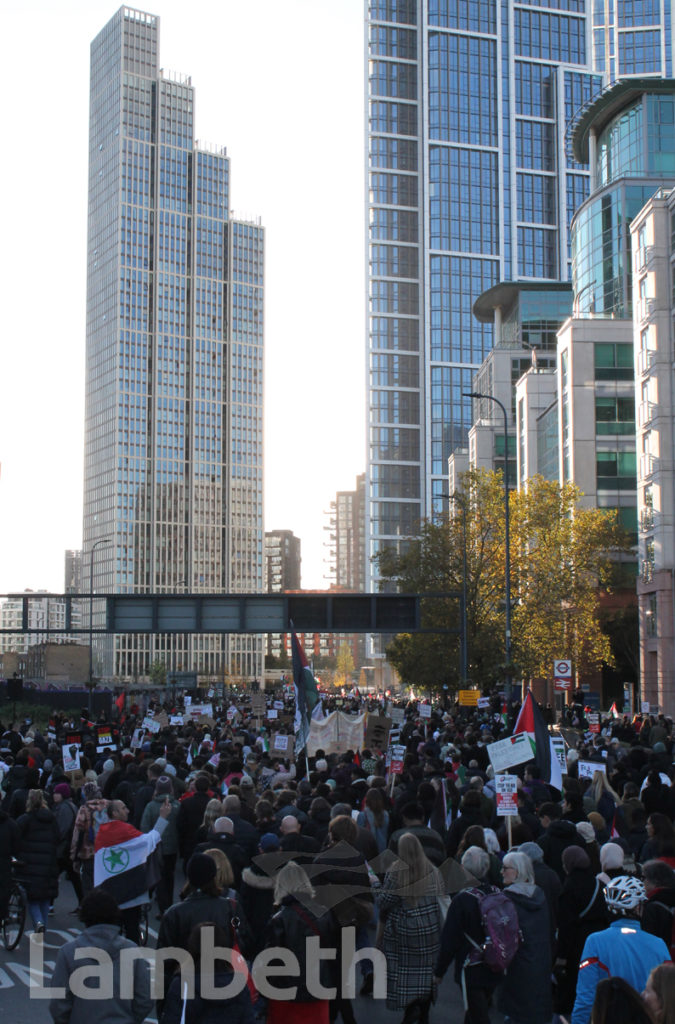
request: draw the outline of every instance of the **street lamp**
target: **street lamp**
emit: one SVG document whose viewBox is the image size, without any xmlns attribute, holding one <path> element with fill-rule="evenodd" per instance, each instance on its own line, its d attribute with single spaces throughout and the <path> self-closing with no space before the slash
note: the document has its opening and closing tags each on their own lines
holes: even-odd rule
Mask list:
<svg viewBox="0 0 675 1024">
<path fill-rule="evenodd" d="M 94 554 L 97 547 L 110 545 L 111 541 L 111 537 L 105 537 L 97 540 L 93 543 L 90 552 L 90 583 L 89 606 L 89 680 L 88 687 L 89 691 L 88 710 L 89 721 L 91 721 L 93 710 L 93 690 L 94 686 L 93 673 L 93 611 L 94 571 Z"/>
<path fill-rule="evenodd" d="M 508 467 L 508 420 L 506 408 L 502 402 L 494 396 L 476 392 L 469 393 L 463 393 L 463 397 L 480 400 L 484 399 L 493 402 L 499 406 L 502 412 L 504 420 L 504 488 L 505 518 L 505 656 L 506 663 L 505 696 L 508 705 L 511 699 L 511 597 L 510 574 L 510 525 L 509 502 Z"/>
<path fill-rule="evenodd" d="M 465 689 L 468 677 L 468 625 L 467 602 L 467 515 L 466 502 L 457 494 L 448 494 L 440 496 L 457 503 L 462 511 L 463 558 L 462 569 L 462 633 L 460 674 L 462 683 Z"/>
</svg>

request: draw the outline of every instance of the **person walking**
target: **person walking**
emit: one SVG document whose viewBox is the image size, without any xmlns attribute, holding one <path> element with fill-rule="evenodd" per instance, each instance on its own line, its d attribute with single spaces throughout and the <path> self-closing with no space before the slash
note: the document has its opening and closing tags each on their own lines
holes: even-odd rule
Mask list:
<svg viewBox="0 0 675 1024">
<path fill-rule="evenodd" d="M 59 831 L 59 844 L 57 850 L 57 857 L 59 876 L 63 871 L 73 887 L 78 907 L 81 902 L 83 893 L 80 875 L 74 868 L 70 855 L 70 850 L 75 821 L 77 816 L 77 808 L 71 796 L 71 786 L 65 782 L 54 785 L 53 794 L 53 811 Z"/>
<path fill-rule="evenodd" d="M 166 798 L 169 799 L 171 811 L 167 819 L 167 826 L 162 834 L 162 874 L 155 890 L 160 918 L 173 903 L 175 872 L 179 846 L 177 827 L 179 804 L 173 794 L 173 785 L 170 777 L 162 775 L 157 781 L 152 798 L 146 806 L 142 816 L 140 830 L 145 833 L 151 832 L 155 827 L 159 817 L 161 808 L 165 805 Z"/>
<path fill-rule="evenodd" d="M 59 841 L 59 831 L 53 812 L 48 808 L 42 789 L 31 789 L 26 804 L 26 813 L 19 817 L 17 824 L 19 838 L 18 857 L 20 864 L 20 877 L 26 891 L 29 909 L 36 934 L 44 933 L 50 907 L 58 893 L 58 870 L 57 852 Z"/>
<path fill-rule="evenodd" d="M 515 905 L 522 939 L 515 956 L 501 980 L 497 1003 L 499 1009 L 511 1024 L 549 1024 L 553 1012 L 550 977 L 551 960 L 549 908 L 544 893 L 535 883 L 532 862 L 526 854 L 512 851 L 504 856 L 503 867 L 504 892 Z"/>
</svg>

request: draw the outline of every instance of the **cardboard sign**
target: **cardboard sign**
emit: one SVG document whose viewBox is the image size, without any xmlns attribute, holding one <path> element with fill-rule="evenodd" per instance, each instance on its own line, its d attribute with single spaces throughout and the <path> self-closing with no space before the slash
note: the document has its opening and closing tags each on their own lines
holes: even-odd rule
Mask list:
<svg viewBox="0 0 675 1024">
<path fill-rule="evenodd" d="M 557 759 L 564 775 L 567 771 L 566 744 L 564 738 L 561 736 L 551 736 L 551 743 Z"/>
<path fill-rule="evenodd" d="M 276 733 L 274 737 L 273 748 L 274 750 L 286 752 L 288 751 L 290 737 L 280 733 Z"/>
<path fill-rule="evenodd" d="M 432 715 L 432 709 L 431 705 L 422 703 L 418 703 L 417 709 L 419 718 L 430 719 Z"/>
<path fill-rule="evenodd" d="M 478 690 L 460 690 L 459 693 L 458 698 L 460 706 L 473 707 L 477 707 L 480 694 Z"/>
<path fill-rule="evenodd" d="M 392 723 L 390 718 L 381 715 L 371 714 L 367 714 L 364 744 L 364 748 L 382 751 L 387 748 Z"/>
<path fill-rule="evenodd" d="M 578 775 L 579 779 L 584 778 L 592 778 L 596 771 L 599 771 L 606 775 L 606 765 L 602 763 L 593 762 L 578 760 Z"/>
<path fill-rule="evenodd" d="M 268 720 L 276 720 L 278 717 L 278 713 L 277 709 L 269 709 L 267 712 L 267 716 Z"/>
<path fill-rule="evenodd" d="M 391 774 L 402 774 L 404 765 L 404 761 L 406 753 L 406 747 L 402 745 L 398 745 L 390 748 L 391 759 L 390 762 L 390 770 Z"/>
<path fill-rule="evenodd" d="M 149 731 L 154 734 L 159 732 L 161 728 L 161 723 L 153 718 L 147 716 L 143 719 L 142 724 L 143 728 Z"/>
<path fill-rule="evenodd" d="M 487 750 L 490 760 L 496 773 L 517 765 L 533 760 L 534 756 L 531 743 L 526 733 L 519 733 L 488 745 Z"/>
<path fill-rule="evenodd" d="M 517 793 L 517 776 L 506 774 L 501 775 L 496 775 L 494 780 L 496 797 L 496 811 L 497 815 L 502 817 L 518 814 Z"/>
<path fill-rule="evenodd" d="M 403 725 L 405 722 L 405 708 L 390 707 L 388 710 L 388 715 L 391 719 L 393 725 Z"/>
<path fill-rule="evenodd" d="M 63 745 L 62 750 L 63 764 L 64 772 L 75 772 L 80 770 L 81 750 L 74 744 L 70 745 Z"/>
<path fill-rule="evenodd" d="M 251 708 L 252 712 L 255 717 L 261 717 L 265 714 L 266 708 L 266 701 L 264 693 L 256 693 L 252 695 L 251 702 Z"/>
</svg>

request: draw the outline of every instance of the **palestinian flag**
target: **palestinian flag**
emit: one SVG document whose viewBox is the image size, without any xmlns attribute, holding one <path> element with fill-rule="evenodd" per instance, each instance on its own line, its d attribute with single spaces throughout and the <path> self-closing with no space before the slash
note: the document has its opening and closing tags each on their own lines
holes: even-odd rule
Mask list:
<svg viewBox="0 0 675 1024">
<path fill-rule="evenodd" d="M 144 834 L 125 822 L 114 820 L 100 826 L 96 835 L 94 863 L 94 885 L 101 888 L 108 893 L 122 906 L 143 896 L 148 891 L 147 858 L 159 841 L 159 834 L 155 832 Z"/>
<path fill-rule="evenodd" d="M 316 682 L 310 668 L 304 651 L 298 639 L 297 635 L 294 630 L 291 635 L 292 649 L 293 679 L 296 703 L 294 730 L 295 736 L 295 750 L 297 754 L 307 746 L 310 730 L 310 717 L 314 708 L 318 701 L 318 692 Z"/>
<path fill-rule="evenodd" d="M 521 733 L 527 733 L 533 749 L 533 757 L 537 764 L 541 780 L 562 791 L 562 772 L 543 716 L 533 697 L 529 688 L 513 730 L 513 735 Z"/>
<path fill-rule="evenodd" d="M 613 702 L 608 712 L 608 716 L 613 719 L 618 719 L 621 717 L 619 713 L 615 702 Z"/>
</svg>

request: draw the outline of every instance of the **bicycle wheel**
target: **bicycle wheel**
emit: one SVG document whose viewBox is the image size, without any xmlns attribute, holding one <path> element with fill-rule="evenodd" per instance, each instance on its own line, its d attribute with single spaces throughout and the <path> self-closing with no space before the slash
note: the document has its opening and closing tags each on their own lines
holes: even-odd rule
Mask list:
<svg viewBox="0 0 675 1024">
<path fill-rule="evenodd" d="M 14 950 L 19 943 L 24 931 L 26 916 L 26 901 L 22 889 L 15 883 L 12 887 L 9 898 L 7 913 L 2 925 L 3 944 L 8 951 Z"/>
<path fill-rule="evenodd" d="M 139 925 L 139 946 L 146 947 L 148 940 L 149 918 L 148 910 L 149 910 L 147 903 L 140 908 Z"/>
</svg>

